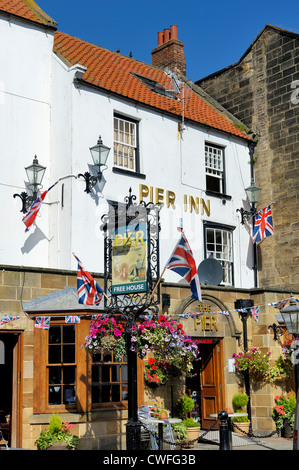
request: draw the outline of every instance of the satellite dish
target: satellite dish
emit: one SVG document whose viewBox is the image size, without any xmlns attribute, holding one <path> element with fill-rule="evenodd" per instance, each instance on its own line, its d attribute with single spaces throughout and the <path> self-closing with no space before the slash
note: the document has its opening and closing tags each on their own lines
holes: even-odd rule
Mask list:
<svg viewBox="0 0 299 470">
<path fill-rule="evenodd" d="M 211 285 L 215 286 L 219 285 L 222 280 L 223 276 L 223 268 L 220 262 L 214 258 L 210 257 L 202 261 L 198 267 L 198 274 L 201 285 Z"/>
</svg>

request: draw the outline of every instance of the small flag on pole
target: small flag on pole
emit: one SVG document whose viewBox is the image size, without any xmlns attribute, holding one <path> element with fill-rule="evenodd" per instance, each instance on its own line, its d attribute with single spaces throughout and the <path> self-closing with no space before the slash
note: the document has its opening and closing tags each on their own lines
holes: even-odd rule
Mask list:
<svg viewBox="0 0 299 470">
<path fill-rule="evenodd" d="M 44 199 L 47 194 L 58 182 L 58 181 L 53 185 L 49 188 L 49 189 L 45 191 L 34 201 L 29 210 L 27 214 L 23 217 L 22 221 L 26 226 L 25 232 L 29 231 L 40 209 Z"/>
<path fill-rule="evenodd" d="M 201 290 L 200 283 L 195 262 L 192 251 L 187 240 L 183 230 L 181 236 L 175 248 L 166 265 L 166 269 L 170 269 L 183 277 L 186 281 L 190 282 L 191 292 L 191 297 L 201 302 Z"/>
<path fill-rule="evenodd" d="M 260 211 L 256 213 L 255 218 L 255 223 L 253 233 L 253 238 L 252 242 L 254 243 L 258 242 L 267 237 L 273 235 L 274 230 L 273 227 L 272 213 L 271 208 L 271 204 L 266 207 Z"/>
<path fill-rule="evenodd" d="M 78 300 L 80 304 L 89 305 L 98 305 L 102 298 L 104 292 L 93 278 L 88 271 L 85 270 L 81 262 L 77 256 L 73 252 L 73 254 L 76 259 L 78 263 L 77 280 L 77 289 L 79 300 Z"/>
</svg>

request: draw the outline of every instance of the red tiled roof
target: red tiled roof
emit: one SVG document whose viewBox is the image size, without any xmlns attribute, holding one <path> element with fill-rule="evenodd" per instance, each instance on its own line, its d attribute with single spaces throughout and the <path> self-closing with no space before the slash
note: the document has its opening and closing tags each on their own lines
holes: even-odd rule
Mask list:
<svg viewBox="0 0 299 470">
<path fill-rule="evenodd" d="M 57 23 L 50 17 L 32 0 L 0 0 L 0 13 L 1 10 L 6 12 L 37 23 L 49 26 L 56 27 Z"/>
<path fill-rule="evenodd" d="M 100 88 L 139 102 L 165 112 L 171 113 L 177 116 L 182 116 L 182 92 L 178 96 L 179 100 L 175 100 L 157 93 L 152 90 L 131 73 L 135 73 L 156 81 L 167 90 L 173 90 L 171 78 L 162 70 L 139 61 L 111 51 L 63 33 L 55 31 L 54 50 L 67 60 L 72 65 L 80 64 L 88 68 L 81 79 Z M 187 86 L 185 86 L 184 97 L 185 106 L 184 113 L 185 118 L 240 137 L 248 139 L 246 135 L 215 109 Z"/>
</svg>

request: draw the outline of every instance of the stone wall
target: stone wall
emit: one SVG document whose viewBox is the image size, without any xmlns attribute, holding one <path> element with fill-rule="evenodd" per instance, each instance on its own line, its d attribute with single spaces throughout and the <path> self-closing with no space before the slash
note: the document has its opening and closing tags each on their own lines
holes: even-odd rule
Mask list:
<svg viewBox="0 0 299 470">
<path fill-rule="evenodd" d="M 299 107 L 296 89 L 296 82 L 299 78 L 299 41 L 298 36 L 267 26 L 238 63 L 197 82 L 207 93 L 220 102 L 223 106 L 257 134 L 258 140 L 255 151 L 255 173 L 256 183 L 262 187 L 261 201 L 257 208 L 261 209 L 269 204 L 276 202 L 272 207 L 274 230 L 274 235 L 262 241 L 258 246 L 259 286 L 299 289 L 299 252 L 298 237 L 299 225 L 297 212 L 299 171 L 299 134 L 298 130 L 299 116 Z"/>
<path fill-rule="evenodd" d="M 21 300 L 26 301 L 68 286 L 76 286 L 76 272 L 61 272 L 57 270 L 45 270 L 18 268 L 10 268 L 6 266 L 0 266 L 0 314 L 20 315 L 19 319 L 1 326 L 1 331 L 7 330 L 22 332 L 23 340 L 22 351 L 23 373 L 21 402 L 19 412 L 22 418 L 21 427 L 22 440 L 20 444 L 23 448 L 35 449 L 34 442 L 38 437 L 41 430 L 46 428 L 50 418 L 49 414 L 33 414 L 33 383 L 34 361 L 33 351 L 34 341 L 34 321 L 26 317 L 21 306 Z M 232 329 L 226 325 L 223 331 L 223 355 L 225 390 L 225 407 L 232 407 L 232 396 L 243 389 L 239 389 L 235 375 L 228 372 L 228 359 L 242 347 L 242 323 L 237 313 L 233 311 L 235 299 L 247 298 L 251 295 L 256 305 L 261 305 L 259 322 L 257 324 L 252 318 L 248 319 L 248 331 L 249 345 L 260 347 L 264 352 L 271 351 L 275 360 L 280 352 L 280 346 L 273 341 L 272 334 L 268 329 L 268 325 L 276 322 L 275 316 L 277 312 L 275 308 L 266 307 L 267 303 L 285 298 L 287 293 L 263 290 L 241 291 L 233 288 L 219 287 L 206 287 L 202 289 L 204 297 L 212 299 L 230 310 L 234 327 L 233 331 L 240 331 L 239 335 L 232 334 Z M 80 447 L 87 449 L 125 449 L 125 425 L 127 421 L 127 410 L 86 413 L 71 413 L 63 414 L 63 420 L 74 423 L 74 433 L 80 436 Z M 269 385 L 253 390 L 252 405 L 253 427 L 254 431 L 275 429 L 271 417 L 275 395 L 284 392 L 289 392 L 292 388 L 287 384 L 280 384 L 276 386 Z M 189 298 L 190 290 L 188 285 L 170 284 L 162 284 L 162 292 L 170 294 L 171 302 L 169 310 L 170 315 L 177 312 L 180 306 Z M 145 387 L 144 402 L 150 404 L 170 409 L 170 387 L 162 387 L 154 392 Z M 184 382 L 175 383 L 173 399 L 174 404 L 184 391 Z M 103 278 L 98 275 L 97 280 L 101 286 Z M 199 330 L 198 335 L 203 335 Z"/>
</svg>

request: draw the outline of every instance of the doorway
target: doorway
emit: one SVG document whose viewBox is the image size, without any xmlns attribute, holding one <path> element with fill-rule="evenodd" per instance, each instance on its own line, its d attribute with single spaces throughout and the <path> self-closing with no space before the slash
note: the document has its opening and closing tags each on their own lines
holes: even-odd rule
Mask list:
<svg viewBox="0 0 299 470">
<path fill-rule="evenodd" d="M 222 410 L 225 402 L 224 395 L 223 350 L 222 339 L 206 339 L 204 338 L 199 340 L 200 360 L 194 361 L 194 377 L 187 378 L 186 383 L 186 389 L 188 394 L 192 397 L 195 402 L 195 407 L 191 415 L 193 417 L 201 423 L 201 429 L 209 429 L 216 419 L 209 415 L 216 414 Z"/>
<path fill-rule="evenodd" d="M 20 436 L 21 408 L 20 404 L 21 390 L 21 344 L 22 336 L 20 332 L 12 331 L 1 331 L 0 334 L 0 429 L 2 430 L 3 436 L 9 447 L 20 447 Z"/>
</svg>

